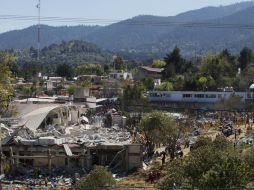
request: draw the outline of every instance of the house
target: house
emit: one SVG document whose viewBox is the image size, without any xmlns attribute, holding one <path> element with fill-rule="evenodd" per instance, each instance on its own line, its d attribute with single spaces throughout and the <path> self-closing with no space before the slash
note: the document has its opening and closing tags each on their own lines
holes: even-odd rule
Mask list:
<svg viewBox="0 0 254 190">
<path fill-rule="evenodd" d="M 77 88 L 75 89 L 73 97 L 75 102 L 82 102 L 86 101 L 86 98 L 90 97 L 90 88 L 85 88 L 81 87 L 83 88 Z"/>
<path fill-rule="evenodd" d="M 94 84 L 98 84 L 102 83 L 102 81 L 108 77 L 104 76 L 90 75 L 81 75 L 77 77 L 77 81 L 80 82 L 85 81 L 89 81 Z"/>
<path fill-rule="evenodd" d="M 63 77 L 49 77 L 44 84 L 44 88 L 48 91 L 51 91 L 56 89 L 61 86 L 64 86 L 64 82 L 67 80 Z"/>
<path fill-rule="evenodd" d="M 138 69 L 138 71 L 134 77 L 135 80 L 140 80 L 141 78 L 148 77 L 155 79 L 161 79 L 162 75 L 162 71 L 165 69 L 161 68 L 155 68 L 147 66 L 140 66 Z"/>
<path fill-rule="evenodd" d="M 127 72 L 112 72 L 114 73 L 110 73 L 110 75 L 109 75 L 111 79 L 117 79 L 120 80 L 118 79 L 128 80 L 132 80 L 133 78 L 132 74 Z"/>
</svg>

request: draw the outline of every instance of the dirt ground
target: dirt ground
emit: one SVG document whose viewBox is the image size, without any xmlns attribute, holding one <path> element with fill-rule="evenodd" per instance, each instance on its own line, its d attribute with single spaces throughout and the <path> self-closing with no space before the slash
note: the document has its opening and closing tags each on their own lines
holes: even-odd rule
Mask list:
<svg viewBox="0 0 254 190">
<path fill-rule="evenodd" d="M 119 190 L 125 189 L 129 189 L 133 190 L 142 189 L 156 190 L 156 181 L 154 185 L 147 181 L 148 177 L 149 170 L 153 167 L 154 167 L 154 163 L 152 165 L 148 167 L 146 171 L 142 170 L 142 169 L 119 180 L 117 184 L 121 187 Z M 208 129 L 204 129 L 201 135 L 210 137 L 213 139 L 215 139 L 217 135 L 218 135 L 222 134 L 219 129 L 220 128 L 213 127 Z M 241 128 L 241 134 L 237 136 L 237 140 L 238 140 L 246 136 L 247 128 L 247 126 L 243 125 L 239 125 L 241 126 L 233 126 L 237 129 Z M 186 149 L 182 149 L 185 156 L 190 152 L 190 148 L 184 148 Z M 235 135 L 231 135 L 231 136 L 227 138 L 234 143 L 235 137 Z M 158 158 L 156 160 L 156 164 L 157 166 L 161 164 L 161 160 L 162 159 Z M 162 147 L 157 149 L 155 149 L 159 152 L 163 151 L 166 147 Z M 161 172 L 163 173 L 163 169 Z"/>
<path fill-rule="evenodd" d="M 116 190 L 150 190 L 154 190 L 156 189 L 156 185 L 151 183 L 147 181 L 147 176 L 148 170 L 147 172 L 143 170 L 139 170 L 139 171 L 133 173 L 119 180 L 118 179 L 117 186 L 120 187 Z"/>
</svg>

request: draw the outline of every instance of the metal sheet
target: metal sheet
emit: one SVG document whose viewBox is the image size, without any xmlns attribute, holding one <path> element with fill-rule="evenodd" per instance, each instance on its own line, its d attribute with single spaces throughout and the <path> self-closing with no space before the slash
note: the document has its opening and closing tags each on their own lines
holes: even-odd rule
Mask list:
<svg viewBox="0 0 254 190">
<path fill-rule="evenodd" d="M 40 125 L 49 113 L 51 111 L 59 107 L 60 106 L 50 106 L 48 107 L 40 108 L 29 113 L 21 117 L 21 123 L 20 121 L 19 125 L 24 125 L 31 130 L 35 131 Z"/>
<path fill-rule="evenodd" d="M 68 156 L 72 156 L 73 155 L 70 148 L 68 144 L 63 144 L 65 151 Z"/>
</svg>

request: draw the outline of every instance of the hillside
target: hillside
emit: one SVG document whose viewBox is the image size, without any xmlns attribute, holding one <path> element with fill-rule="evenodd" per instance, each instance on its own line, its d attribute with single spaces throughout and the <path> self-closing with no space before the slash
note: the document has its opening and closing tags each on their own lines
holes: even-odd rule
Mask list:
<svg viewBox="0 0 254 190">
<path fill-rule="evenodd" d="M 61 41 L 78 40 L 84 40 L 95 44 L 103 48 L 120 53 L 132 59 L 144 59 L 163 56 L 175 46 L 179 46 L 185 55 L 189 56 L 198 55 L 210 51 L 216 51 L 227 48 L 235 52 L 240 50 L 244 45 L 253 48 L 254 44 L 253 27 L 247 30 L 242 28 L 242 25 L 254 25 L 253 21 L 254 13 L 254 1 L 239 3 L 227 6 L 213 7 L 207 7 L 182 13 L 178 15 L 169 17 L 151 16 L 147 15 L 139 16 L 107 26 L 86 26 L 64 27 L 58 27 L 42 26 L 42 47 L 47 46 L 53 43 L 60 43 Z M 36 25 L 26 29 L 0 34 L 0 49 L 19 48 L 25 48 L 36 47 Z M 203 26 L 198 27 L 200 24 Z"/>
<path fill-rule="evenodd" d="M 54 43 L 59 43 L 62 41 L 79 40 L 84 39 L 85 36 L 101 28 L 100 26 L 82 26 L 84 25 L 76 26 L 66 26 L 56 27 L 44 25 L 42 25 L 41 28 L 41 46 L 44 47 Z M 16 30 L 0 34 L 0 49 L 20 48 L 24 48 L 37 47 L 37 26 L 32 26 L 22 30 Z"/>
<path fill-rule="evenodd" d="M 177 45 L 186 53 L 190 55 L 197 54 L 201 54 L 210 51 L 219 51 L 225 48 L 229 48 L 232 52 L 237 52 L 245 46 L 247 46 L 254 49 L 254 22 L 252 18 L 254 17 L 254 6 L 225 17 L 218 19 L 210 20 L 202 27 L 184 27 L 178 26 L 172 33 L 172 31 L 160 37 L 160 40 L 155 44 L 150 45 L 150 47 L 157 47 L 160 53 L 163 49 L 167 50 Z M 161 44 L 160 48 L 157 44 Z"/>
<path fill-rule="evenodd" d="M 176 18 L 180 21 L 184 21 L 186 22 L 195 20 L 196 21 L 203 20 L 207 20 L 216 19 L 228 16 L 248 8 L 252 6 L 254 6 L 254 2 L 252 1 L 248 1 L 250 2 L 246 2 L 238 3 L 226 6 L 212 7 L 213 6 L 203 8 L 196 10 L 188 11 L 184 13 L 182 13 L 176 16 Z"/>
<path fill-rule="evenodd" d="M 105 48 L 117 51 L 121 50 L 126 51 L 126 49 L 130 50 L 131 52 L 135 52 L 141 50 L 137 46 L 143 45 L 147 45 L 155 43 L 157 44 L 161 42 L 159 39 L 167 34 L 173 33 L 179 29 L 176 24 L 171 23 L 186 22 L 207 22 L 214 19 L 221 19 L 228 16 L 244 10 L 249 7 L 254 6 L 254 2 L 245 2 L 243 3 L 239 3 L 227 6 L 215 7 L 207 7 L 200 9 L 186 12 L 175 16 L 167 17 L 149 16 L 151 15 L 143 16 L 139 16 L 102 28 L 99 30 L 88 35 L 87 40 L 99 45 Z M 182 40 L 184 44 L 185 33 L 179 37 L 179 45 L 181 45 Z M 155 47 L 151 47 L 148 49 L 156 49 L 151 51 L 156 51 L 157 47 L 155 44 Z M 168 34 L 167 39 L 171 40 L 173 38 Z M 181 27 L 180 30 L 184 30 Z"/>
<path fill-rule="evenodd" d="M 89 43 L 83 41 L 79 41 L 75 40 L 75 41 L 63 42 L 59 44 L 53 44 L 49 46 L 44 47 L 41 51 L 40 56 L 40 60 L 41 64 L 55 64 L 64 63 L 72 65 L 88 63 L 95 63 L 106 64 L 111 62 L 112 60 L 112 56 L 113 56 L 110 52 L 97 47 L 95 44 Z M 19 62 L 21 63 L 26 61 L 30 62 L 31 61 L 36 61 L 37 57 L 37 50 L 33 48 L 29 48 L 31 49 L 26 49 L 21 51 L 17 51 L 15 52 L 17 57 L 19 57 Z"/>
</svg>

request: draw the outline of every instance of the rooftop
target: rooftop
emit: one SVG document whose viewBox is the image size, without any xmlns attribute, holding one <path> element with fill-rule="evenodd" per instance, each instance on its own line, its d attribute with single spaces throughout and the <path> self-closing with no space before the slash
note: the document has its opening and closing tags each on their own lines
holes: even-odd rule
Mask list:
<svg viewBox="0 0 254 190">
<path fill-rule="evenodd" d="M 145 66 L 141 66 L 141 68 L 147 71 L 152 72 L 160 73 L 165 69 L 161 68 L 156 68 Z"/>
</svg>

